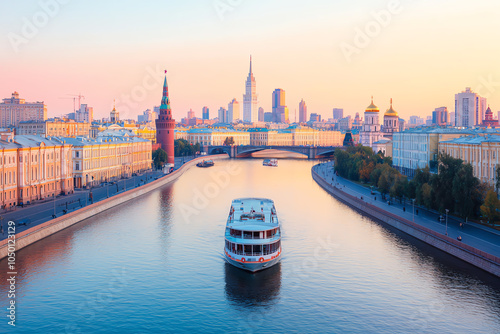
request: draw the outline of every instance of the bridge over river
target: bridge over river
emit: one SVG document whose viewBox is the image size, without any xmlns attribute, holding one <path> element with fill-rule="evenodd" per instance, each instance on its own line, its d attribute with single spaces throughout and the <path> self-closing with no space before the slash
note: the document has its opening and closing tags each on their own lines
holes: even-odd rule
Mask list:
<svg viewBox="0 0 500 334">
<path fill-rule="evenodd" d="M 314 159 L 326 157 L 333 155 L 334 151 L 337 149 L 345 149 L 345 146 L 280 146 L 276 145 L 262 146 L 247 145 L 243 146 L 227 146 L 222 145 L 218 146 L 205 146 L 204 150 L 208 155 L 226 153 L 233 158 L 241 158 L 250 157 L 252 153 L 254 153 L 265 150 L 275 150 L 292 152 L 305 155 L 309 159 Z"/>
</svg>

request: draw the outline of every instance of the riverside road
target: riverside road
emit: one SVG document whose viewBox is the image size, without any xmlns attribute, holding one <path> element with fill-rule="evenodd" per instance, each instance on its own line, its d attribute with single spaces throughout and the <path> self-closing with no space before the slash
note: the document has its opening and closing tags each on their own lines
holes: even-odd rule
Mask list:
<svg viewBox="0 0 500 334">
<path fill-rule="evenodd" d="M 88 189 L 75 189 L 74 194 L 56 196 L 56 198 L 51 197 L 23 207 L 18 206 L 10 210 L 5 210 L 0 213 L 0 240 L 7 238 L 7 221 L 14 221 L 16 224 L 16 233 L 24 231 L 32 227 L 53 219 L 53 215 L 58 217 L 66 213 L 77 210 L 91 204 L 124 192 L 153 181 L 165 175 L 160 171 L 150 171 L 111 183 L 102 184 Z M 176 158 L 175 169 L 177 169 L 186 162 L 194 158 L 194 156 Z"/>
<path fill-rule="evenodd" d="M 440 215 L 419 207 L 415 206 L 415 215 L 413 209 L 413 204 L 408 202 L 402 204 L 397 201 L 391 201 L 389 205 L 387 200 L 382 200 L 381 194 L 375 191 L 372 196 L 371 190 L 367 188 L 336 175 L 334 172 L 333 162 L 319 164 L 313 168 L 329 183 L 349 194 L 358 198 L 362 198 L 365 202 L 376 206 L 382 209 L 404 218 L 425 227 L 433 230 L 438 233 L 445 235 L 447 231 L 449 237 L 456 239 L 461 236 L 463 243 L 488 253 L 495 256 L 500 257 L 500 231 L 495 230 L 475 223 L 469 222 L 460 226 L 464 221 L 456 217 L 448 216 L 447 228 L 445 214 L 443 221 L 439 221 Z"/>
</svg>

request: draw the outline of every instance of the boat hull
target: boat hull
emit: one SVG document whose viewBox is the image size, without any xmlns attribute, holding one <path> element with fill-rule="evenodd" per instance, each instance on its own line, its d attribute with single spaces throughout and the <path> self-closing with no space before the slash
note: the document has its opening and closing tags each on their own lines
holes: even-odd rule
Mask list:
<svg viewBox="0 0 500 334">
<path fill-rule="evenodd" d="M 281 258 L 281 254 L 275 258 L 265 262 L 241 262 L 227 256 L 229 255 L 225 254 L 224 253 L 225 260 L 230 264 L 241 269 L 252 272 L 256 272 L 262 270 L 267 269 L 271 267 L 280 262 Z"/>
</svg>

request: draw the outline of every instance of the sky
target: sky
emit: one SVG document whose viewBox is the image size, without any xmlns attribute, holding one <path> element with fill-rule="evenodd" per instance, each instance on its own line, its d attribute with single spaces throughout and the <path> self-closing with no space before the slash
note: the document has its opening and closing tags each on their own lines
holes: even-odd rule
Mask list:
<svg viewBox="0 0 500 334">
<path fill-rule="evenodd" d="M 500 2 L 488 0 L 323 0 L 309 1 L 287 0 L 227 0 L 155 1 L 35 0 L 12 1 L 0 0 L 0 98 L 8 98 L 15 90 L 27 101 L 45 101 L 49 117 L 59 116 L 73 111 L 72 95 L 83 95 L 81 102 L 93 107 L 95 118 L 108 117 L 114 102 L 121 118 L 135 118 L 145 110 L 160 104 L 164 71 L 168 70 L 169 91 L 174 118 L 180 120 L 191 108 L 200 118 L 202 106 L 209 106 L 212 118 L 235 97 L 241 104 L 251 55 L 259 102 L 266 112 L 271 110 L 271 98 L 274 88 L 284 88 L 292 122 L 301 98 L 306 101 L 309 113 L 319 113 L 324 118 L 332 118 L 332 108 L 344 108 L 344 115 L 362 114 L 373 96 L 375 104 L 383 111 L 389 108 L 390 97 L 394 102 L 394 108 L 402 118 L 408 119 L 410 115 L 429 116 L 436 107 L 446 106 L 454 112 L 454 95 L 468 87 L 486 97 L 494 113 L 500 110 L 500 19 Z"/>
</svg>

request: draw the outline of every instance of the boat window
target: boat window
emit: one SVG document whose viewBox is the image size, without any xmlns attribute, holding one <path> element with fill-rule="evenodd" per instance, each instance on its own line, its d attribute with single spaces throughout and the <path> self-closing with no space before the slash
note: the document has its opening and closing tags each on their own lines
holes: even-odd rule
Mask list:
<svg viewBox="0 0 500 334">
<path fill-rule="evenodd" d="M 252 254 L 252 245 L 244 245 L 244 253 L 248 255 Z"/>
<path fill-rule="evenodd" d="M 246 239 L 252 239 L 252 232 L 244 231 L 243 232 L 243 238 Z"/>
<path fill-rule="evenodd" d="M 262 255 L 262 246 L 260 245 L 254 245 L 253 248 L 253 255 L 259 256 L 257 255 Z"/>
<path fill-rule="evenodd" d="M 253 232 L 253 238 L 255 239 L 259 239 L 260 237 L 260 233 L 258 232 Z"/>
</svg>

